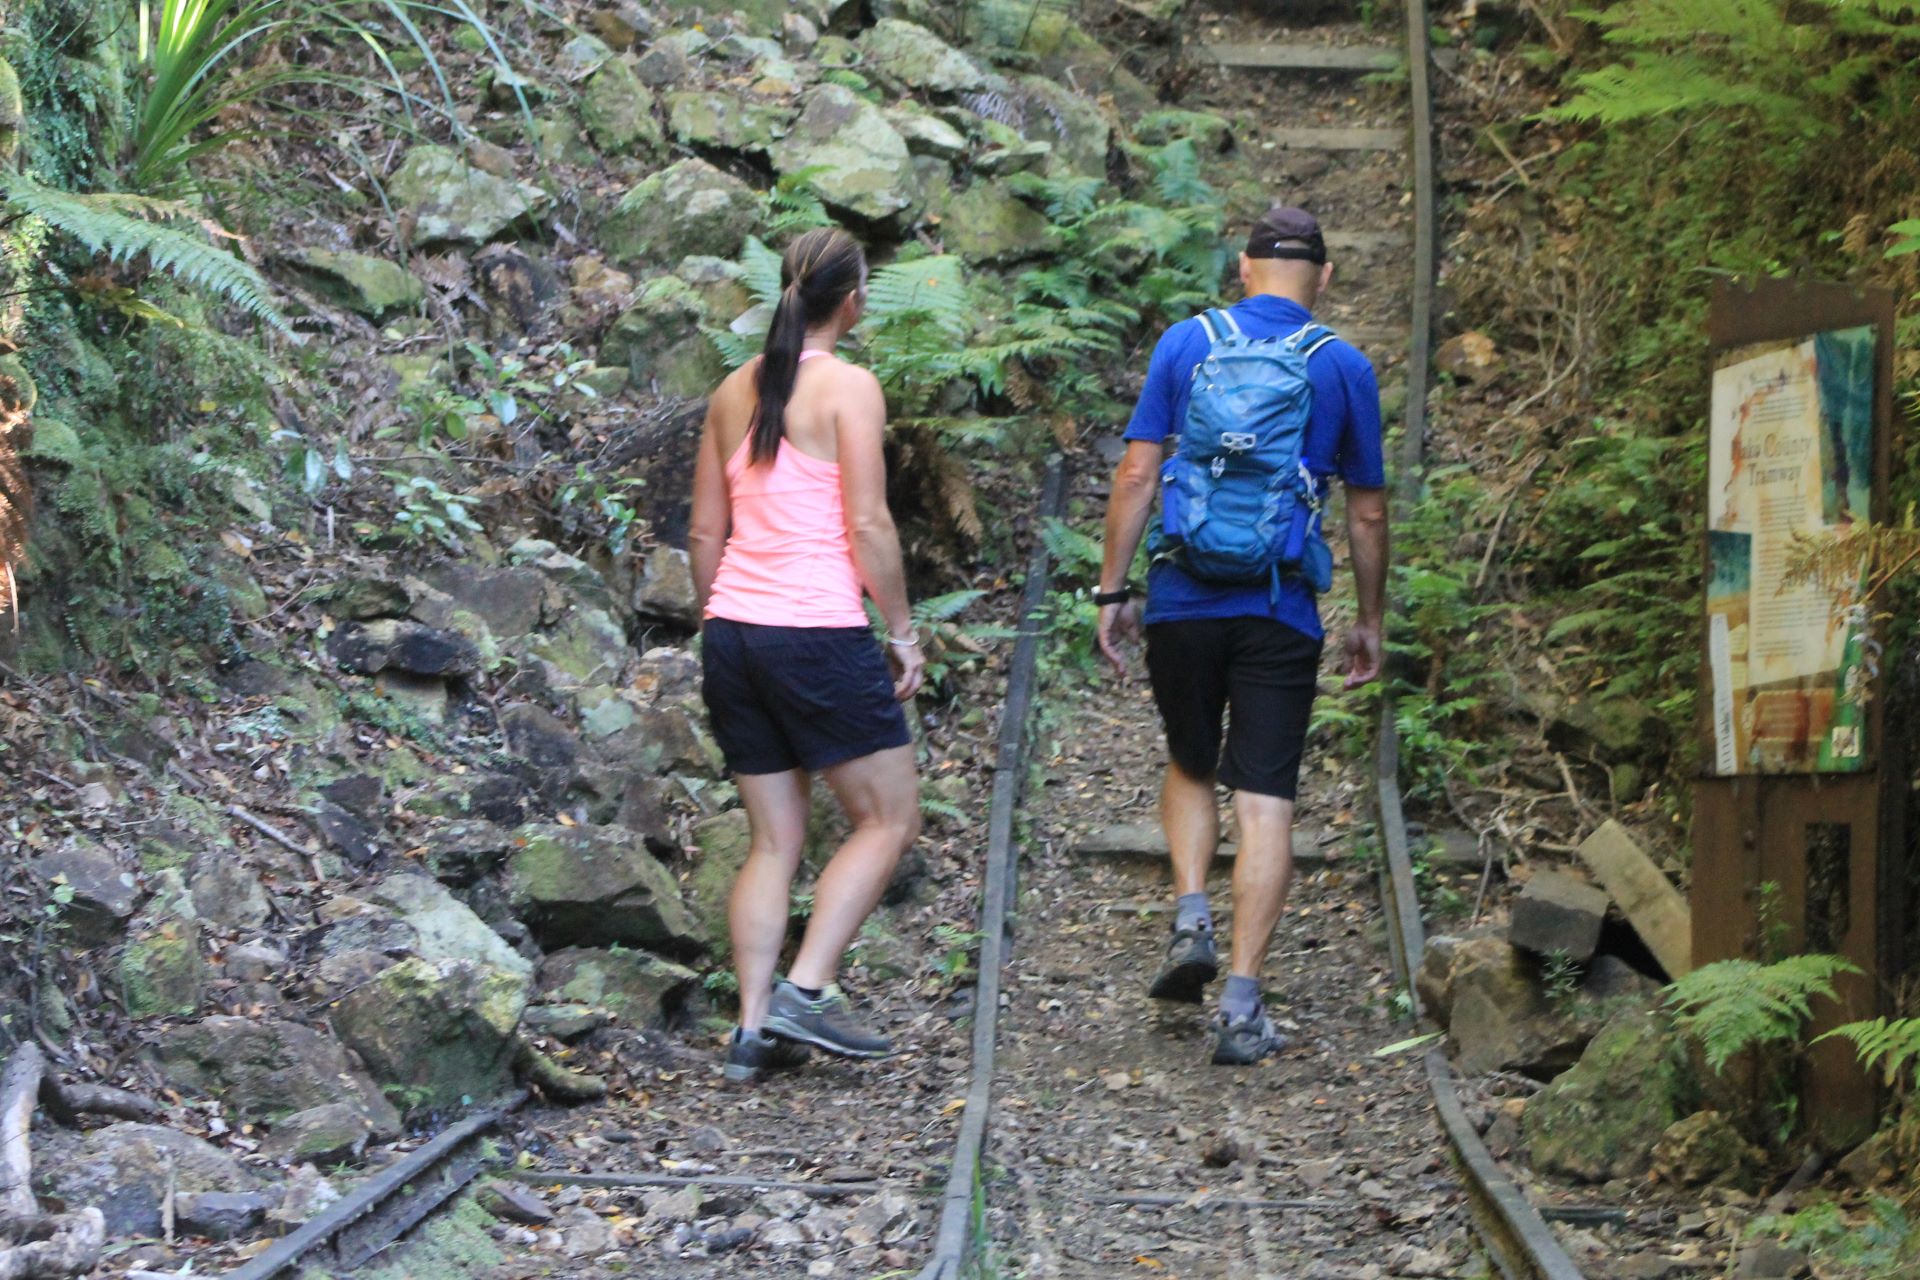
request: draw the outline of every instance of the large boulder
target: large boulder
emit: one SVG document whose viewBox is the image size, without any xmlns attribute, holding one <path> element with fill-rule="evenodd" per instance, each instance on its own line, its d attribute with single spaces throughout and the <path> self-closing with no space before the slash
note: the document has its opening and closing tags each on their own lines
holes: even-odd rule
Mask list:
<svg viewBox="0 0 1920 1280">
<path fill-rule="evenodd" d="M 689 630 L 697 629 L 700 620 L 688 553 L 684 549 L 662 545 L 650 552 L 634 589 L 634 611 L 642 617 L 664 621 Z"/>
<path fill-rule="evenodd" d="M 399 1132 L 399 1117 L 374 1083 L 353 1067 L 341 1045 L 327 1034 L 284 1020 L 218 1016 L 167 1028 L 158 1035 L 151 1052 L 167 1083 L 188 1095 L 218 1097 L 230 1113 L 249 1121 L 272 1121 L 287 1114 L 335 1102 L 348 1104 L 367 1117 L 376 1133 L 387 1135 Z"/>
<path fill-rule="evenodd" d="M 907 145 L 882 111 L 839 84 L 817 85 L 806 97 L 801 116 L 772 150 L 773 165 L 784 176 L 818 168 L 811 178 L 812 188 L 828 206 L 873 222 L 888 222 L 908 212 L 913 202 L 908 179 L 910 166 Z"/>
<path fill-rule="evenodd" d="M 532 963 L 522 956 L 476 914 L 433 878 L 420 874 L 402 873 L 391 875 L 362 895 L 365 901 L 393 911 L 414 930 L 420 955 L 429 960 L 467 960 L 493 966 L 526 977 L 532 973 Z"/>
<path fill-rule="evenodd" d="M 507 1084 L 517 1043 L 516 1033 L 531 985 L 528 974 L 469 960 L 432 961 L 415 958 L 391 966 L 337 1002 L 333 1017 L 337 1032 L 385 1085 L 397 1087 L 408 1102 L 448 1108 L 490 1098 Z"/>
<path fill-rule="evenodd" d="M 276 1122 L 261 1147 L 262 1156 L 282 1164 L 294 1165 L 310 1163 L 327 1167 L 359 1159 L 373 1135 L 372 1125 L 360 1110 L 348 1103 L 330 1103 L 291 1114 Z"/>
<path fill-rule="evenodd" d="M 666 95 L 670 130 L 677 141 L 688 145 L 765 154 L 789 126 L 796 112 L 789 106 L 742 97 L 737 94 L 702 91 L 676 91 Z"/>
<path fill-rule="evenodd" d="M 1575 1066 L 1548 1084 L 1526 1107 L 1522 1132 L 1535 1168 L 1545 1173 L 1592 1182 L 1641 1177 L 1652 1165 L 1654 1148 L 1671 1126 L 1691 1112 L 1697 1089 L 1690 1079 L 1683 1048 L 1666 1017 L 1642 1009 L 1618 1013 L 1595 1037 Z"/>
<path fill-rule="evenodd" d="M 601 243 L 609 258 L 619 263 L 640 266 L 677 261 L 690 254 L 731 257 L 737 254 L 761 215 L 761 198 L 746 184 L 701 159 L 687 159 L 642 180 L 620 200 L 601 227 Z"/>
<path fill-rule="evenodd" d="M 1706 1108 L 1670 1125 L 1652 1149 L 1653 1170 L 1669 1185 L 1684 1188 L 1708 1185 L 1729 1186 L 1751 1194 L 1766 1166 L 1765 1154 L 1750 1144 L 1729 1119 L 1719 1111 Z"/>
<path fill-rule="evenodd" d="M 163 1231 L 163 1208 L 169 1195 L 251 1192 L 259 1186 L 258 1180 L 232 1157 L 200 1139 L 163 1126 L 121 1122 L 78 1136 L 62 1131 L 36 1154 L 35 1171 L 47 1191 L 75 1209 L 90 1205 L 102 1210 L 108 1235 L 115 1237 L 156 1237 Z"/>
<path fill-rule="evenodd" d="M 1046 217 L 998 184 L 977 182 L 964 191 L 935 197 L 934 206 L 940 217 L 940 234 L 943 246 L 970 262 L 983 263 L 1005 262 L 1038 255 L 1046 249 L 1049 223 Z"/>
<path fill-rule="evenodd" d="M 445 242 L 483 244 L 533 211 L 546 199 L 537 187 L 485 173 L 450 148 L 425 144 L 412 147 L 388 183 L 388 193 L 411 232 L 411 243 L 418 245 Z"/>
<path fill-rule="evenodd" d="M 1516 1070 L 1547 1077 L 1573 1064 L 1595 1029 L 1569 1001 L 1553 1001 L 1540 989 L 1535 962 L 1499 937 L 1483 934 L 1460 939 L 1436 938 L 1430 945 L 1416 984 L 1432 1013 L 1449 1031 L 1459 1069 L 1470 1076 L 1497 1070 Z"/>
<path fill-rule="evenodd" d="M 621 828 L 530 824 L 515 833 L 520 847 L 507 866 L 506 882 L 510 900 L 544 945 L 637 945 L 682 952 L 697 950 L 701 942 L 672 873 L 646 850 L 641 836 Z"/>
<path fill-rule="evenodd" d="M 675 1020 L 700 983 L 698 974 L 684 966 L 643 951 L 582 948 L 567 948 L 545 957 L 539 969 L 539 988 L 546 1000 L 581 1005 L 607 1010 L 629 1025 L 644 1028 L 660 1028 Z"/>
<path fill-rule="evenodd" d="M 884 18 L 854 41 L 866 61 L 864 65 L 882 82 L 904 93 L 956 94 L 985 88 L 987 74 L 970 58 L 922 26 L 896 18 Z"/>
<path fill-rule="evenodd" d="M 412 615 L 429 625 L 465 633 L 462 616 L 477 618 L 498 642 L 513 643 L 537 631 L 555 593 L 551 583 L 535 569 L 520 567 L 489 569 L 463 562 L 445 564 L 426 571 L 423 577 L 440 598 L 409 600 Z"/>
<path fill-rule="evenodd" d="M 1030 140 L 1048 142 L 1052 149 L 1046 171 L 1053 176 L 1105 177 L 1114 128 L 1106 110 L 1092 98 L 1072 91 L 1064 84 L 1039 76 L 1022 76 L 1015 79 L 1016 88 L 1031 105 L 1024 116 L 1022 134 Z"/>
<path fill-rule="evenodd" d="M 656 98 L 629 63 L 620 59 L 607 60 L 588 78 L 580 99 L 581 118 L 594 144 L 604 152 L 621 155 L 658 151 L 665 141 L 655 114 Z"/>
</svg>

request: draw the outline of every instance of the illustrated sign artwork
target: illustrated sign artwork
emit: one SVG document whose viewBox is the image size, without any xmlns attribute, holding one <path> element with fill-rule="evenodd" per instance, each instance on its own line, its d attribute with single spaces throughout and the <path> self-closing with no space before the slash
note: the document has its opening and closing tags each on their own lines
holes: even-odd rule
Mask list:
<svg viewBox="0 0 1920 1280">
<path fill-rule="evenodd" d="M 1717 360 L 1712 382 L 1708 509 L 1708 654 L 1712 687 L 1710 771 L 1720 775 L 1859 771 L 1867 767 L 1867 611 L 1857 593 L 1836 595 L 1828 586 L 1792 579 L 1788 567 L 1807 539 L 1845 532 L 1854 522 L 1871 519 L 1876 330 L 1863 326 L 1725 351 Z"/>
</svg>

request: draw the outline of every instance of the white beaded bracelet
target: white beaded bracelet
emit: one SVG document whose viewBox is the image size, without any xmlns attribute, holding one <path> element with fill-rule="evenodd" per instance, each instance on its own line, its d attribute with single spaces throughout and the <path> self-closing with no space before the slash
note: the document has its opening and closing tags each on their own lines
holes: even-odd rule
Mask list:
<svg viewBox="0 0 1920 1280">
<path fill-rule="evenodd" d="M 918 647 L 919 641 L 917 634 L 903 640 L 889 635 L 888 642 L 892 646 L 905 649 Z"/>
</svg>

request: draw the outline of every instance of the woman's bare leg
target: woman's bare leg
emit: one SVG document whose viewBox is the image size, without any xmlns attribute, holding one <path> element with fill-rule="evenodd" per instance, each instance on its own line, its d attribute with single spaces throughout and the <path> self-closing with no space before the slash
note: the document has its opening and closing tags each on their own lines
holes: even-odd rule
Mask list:
<svg viewBox="0 0 1920 1280">
<path fill-rule="evenodd" d="M 765 1018 L 773 976 L 789 925 L 791 883 L 803 852 L 810 809 L 810 780 L 803 770 L 775 774 L 737 775 L 735 781 L 750 822 L 750 851 L 736 878 L 730 899 L 729 920 L 739 992 L 741 1028 L 757 1031 Z"/>
<path fill-rule="evenodd" d="M 817 989 L 834 983 L 844 952 L 885 891 L 900 857 L 918 836 L 920 828 L 919 788 L 912 745 L 877 752 L 827 769 L 823 773 L 855 829 L 827 863 L 814 887 L 814 907 L 799 953 L 787 976 L 798 986 Z"/>
</svg>

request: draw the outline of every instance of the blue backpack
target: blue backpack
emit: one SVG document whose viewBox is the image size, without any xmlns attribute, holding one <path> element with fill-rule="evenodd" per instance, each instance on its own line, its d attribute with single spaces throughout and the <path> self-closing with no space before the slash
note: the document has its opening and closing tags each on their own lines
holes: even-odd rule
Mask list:
<svg viewBox="0 0 1920 1280">
<path fill-rule="evenodd" d="M 1211 341 L 1208 356 L 1195 368 L 1187 416 L 1176 451 L 1161 466 L 1163 519 L 1152 549 L 1155 560 L 1168 559 L 1199 580 L 1224 584 L 1270 583 L 1277 599 L 1281 575 L 1300 577 L 1317 595 L 1331 586 L 1332 556 L 1320 532 L 1321 506 L 1318 487 L 1302 456 L 1314 397 L 1307 369 L 1308 356 L 1337 335 L 1312 322 L 1285 338 L 1251 339 L 1226 310 L 1211 310 L 1200 317 Z"/>
</svg>

